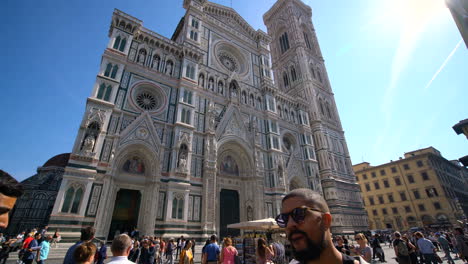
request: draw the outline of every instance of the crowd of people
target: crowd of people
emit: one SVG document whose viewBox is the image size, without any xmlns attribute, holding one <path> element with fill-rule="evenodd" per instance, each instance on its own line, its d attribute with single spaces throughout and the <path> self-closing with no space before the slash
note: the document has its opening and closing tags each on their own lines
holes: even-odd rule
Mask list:
<svg viewBox="0 0 468 264">
<path fill-rule="evenodd" d="M 382 262 L 387 262 L 381 243 L 388 243 L 394 250 L 397 262 L 401 264 L 442 263 L 437 251 L 444 252 L 447 263 L 455 263 L 452 254 L 468 263 L 468 241 L 463 228 L 456 228 L 452 231 L 436 232 L 394 232 L 392 236 L 375 234 L 374 236 L 367 236 L 363 233 L 354 234 L 354 243 L 350 243 L 350 238 L 339 236 L 333 237 L 331 231 L 332 215 L 325 200 L 320 194 L 309 189 L 295 189 L 288 193 L 281 201 L 281 212 L 276 218 L 277 225 L 284 229 L 292 251 L 290 264 L 303 263 L 340 263 L 347 264 L 368 263 L 377 257 Z M 182 236 L 176 240 L 150 236 L 139 237 L 139 231 L 135 230 L 129 234 L 119 234 L 114 237 L 111 248 L 112 254 L 111 263 L 172 264 L 176 262 L 180 264 L 194 264 L 195 239 L 186 239 Z M 4 264 L 12 250 L 20 249 L 19 263 L 30 264 L 34 262 L 41 264 L 46 262 L 51 244 L 61 239 L 57 230 L 53 236 L 48 233 L 46 226 L 39 231 L 35 229 L 28 232 L 23 232 L 13 238 L 6 238 L 0 233 L 0 264 Z M 96 240 L 94 227 L 86 227 L 81 230 L 80 240 L 69 248 L 64 259 L 63 264 L 88 263 L 102 264 L 107 258 L 107 247 L 104 241 Z M 239 264 L 241 260 L 231 238 L 224 238 L 220 248 L 215 234 L 206 243 L 202 250 L 202 264 Z M 12 210 L 17 198 L 21 196 L 23 191 L 20 184 L 11 176 L 0 170 L 0 228 L 7 228 L 9 219 L 8 213 Z M 257 238 L 255 263 L 266 264 L 283 264 L 287 259 L 284 248 L 280 243 L 268 244 L 264 238 Z"/>
</svg>

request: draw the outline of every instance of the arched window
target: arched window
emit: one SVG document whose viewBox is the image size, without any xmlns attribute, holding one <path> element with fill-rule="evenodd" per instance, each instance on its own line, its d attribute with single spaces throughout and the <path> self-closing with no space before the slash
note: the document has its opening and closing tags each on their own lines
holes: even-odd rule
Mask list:
<svg viewBox="0 0 468 264">
<path fill-rule="evenodd" d="M 284 86 L 287 87 L 289 86 L 289 80 L 288 76 L 286 72 L 283 73 L 283 78 Z"/>
<path fill-rule="evenodd" d="M 289 119 L 289 113 L 287 108 L 285 108 L 284 111 L 284 116 L 288 121 Z"/>
<path fill-rule="evenodd" d="M 322 79 L 321 74 L 319 69 L 317 69 L 317 75 L 320 82 L 322 82 Z"/>
<path fill-rule="evenodd" d="M 277 106 L 277 111 L 281 118 L 282 117 L 283 117 L 282 109 L 280 105 Z"/>
<path fill-rule="evenodd" d="M 182 109 L 181 112 L 181 122 L 187 124 L 191 124 L 191 111 L 187 109 Z"/>
<path fill-rule="evenodd" d="M 102 100 L 109 101 L 112 91 L 112 86 L 110 85 L 105 86 L 107 85 L 103 83 L 99 86 L 97 97 L 96 95 L 97 98 Z"/>
<path fill-rule="evenodd" d="M 145 49 L 140 49 L 139 54 L 138 52 L 137 62 L 141 64 L 144 64 L 145 63 L 146 55 L 147 53 Z"/>
<path fill-rule="evenodd" d="M 62 206 L 61 212 L 66 213 L 78 213 L 81 201 L 83 194 L 83 190 L 80 186 L 76 189 L 72 186 L 70 186 L 66 192 L 64 202 Z"/>
<path fill-rule="evenodd" d="M 126 38 L 123 38 L 120 44 L 119 51 L 124 52 L 124 51 L 126 44 Z"/>
<path fill-rule="evenodd" d="M 327 113 L 329 118 L 333 118 L 332 117 L 330 109 L 330 106 L 328 102 L 326 102 L 326 107 Z"/>
<path fill-rule="evenodd" d="M 80 187 L 75 193 L 74 199 L 72 204 L 71 213 L 78 213 L 78 211 L 81 200 L 83 193 L 83 191 Z"/>
<path fill-rule="evenodd" d="M 292 82 L 293 82 L 297 80 L 297 77 L 296 72 L 294 67 L 291 67 L 291 72 Z"/>
<path fill-rule="evenodd" d="M 219 81 L 218 84 L 218 93 L 223 94 L 224 94 L 224 86 L 222 81 Z"/>
<path fill-rule="evenodd" d="M 322 115 L 324 115 L 324 111 L 322 99 L 319 99 L 320 111 Z"/>
<path fill-rule="evenodd" d="M 241 95 L 242 99 L 242 103 L 247 104 L 247 95 L 245 91 L 242 91 Z"/>
<path fill-rule="evenodd" d="M 182 196 L 177 195 L 173 198 L 172 209 L 172 218 L 175 219 L 183 219 L 184 204 L 184 200 Z"/>
<path fill-rule="evenodd" d="M 114 49 L 118 49 L 121 41 L 121 37 L 119 36 L 117 36 L 114 42 L 114 46 L 113 47 Z"/>
<path fill-rule="evenodd" d="M 255 106 L 255 104 L 254 95 L 252 94 L 250 94 L 250 97 L 249 102 L 251 106 Z"/>
<path fill-rule="evenodd" d="M 115 79 L 117 74 L 118 68 L 118 66 L 116 65 L 114 65 L 112 71 L 111 75 L 110 77 L 114 79 Z"/>
<path fill-rule="evenodd" d="M 287 32 L 285 32 L 285 33 L 281 35 L 279 39 L 280 43 L 280 47 L 281 53 L 283 53 L 289 49 L 289 42 Z"/>
<path fill-rule="evenodd" d="M 257 97 L 257 104 L 256 105 L 259 110 L 263 109 L 262 108 L 262 101 L 261 97 Z"/>
<path fill-rule="evenodd" d="M 294 111 L 289 112 L 291 113 L 291 121 L 295 123 L 296 123 L 296 120 Z"/>
<path fill-rule="evenodd" d="M 312 75 L 314 79 L 316 78 L 316 74 L 314 68 L 314 67 L 311 63 L 310 67 Z"/>
<path fill-rule="evenodd" d="M 70 187 L 67 191 L 65 195 L 65 197 L 64 202 L 62 206 L 61 212 L 65 212 L 65 213 L 69 212 L 69 211 L 71 204 L 75 191 L 73 187 Z"/>
<path fill-rule="evenodd" d="M 203 74 L 200 74 L 198 78 L 198 85 L 203 88 L 204 86 L 204 81 L 205 79 Z"/>
<path fill-rule="evenodd" d="M 169 75 L 172 75 L 173 69 L 174 64 L 173 63 L 171 60 L 168 60 L 166 64 L 165 73 Z"/>
<path fill-rule="evenodd" d="M 109 77 L 110 73 L 112 69 L 112 64 L 110 63 L 108 63 L 105 70 L 104 75 L 104 76 Z"/>
<path fill-rule="evenodd" d="M 160 63 L 160 59 L 161 61 L 159 54 L 158 56 L 157 54 L 153 56 L 153 59 L 151 67 L 156 70 L 159 70 Z"/>
</svg>

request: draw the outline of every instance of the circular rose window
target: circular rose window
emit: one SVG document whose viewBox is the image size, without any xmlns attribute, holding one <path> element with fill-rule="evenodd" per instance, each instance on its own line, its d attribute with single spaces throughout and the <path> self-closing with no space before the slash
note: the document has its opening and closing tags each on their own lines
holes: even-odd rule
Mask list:
<svg viewBox="0 0 468 264">
<path fill-rule="evenodd" d="M 222 41 L 215 44 L 214 51 L 214 57 L 220 66 L 221 66 L 230 72 L 234 72 L 240 75 L 248 74 L 247 73 L 249 70 L 249 63 L 247 62 L 246 55 L 242 52 L 236 47 L 226 42 Z"/>
<path fill-rule="evenodd" d="M 140 82 L 133 86 L 130 93 L 131 95 L 131 102 L 133 106 L 140 109 L 144 111 L 154 112 L 158 112 L 164 109 L 167 104 L 167 97 L 163 90 L 159 87 L 152 83 L 146 82 Z"/>
<path fill-rule="evenodd" d="M 231 71 L 235 71 L 238 69 L 237 64 L 234 58 L 228 54 L 226 53 L 221 53 L 218 58 L 225 68 L 226 68 Z"/>
<path fill-rule="evenodd" d="M 144 109 L 150 111 L 155 109 L 157 104 L 156 101 L 156 100 L 152 94 L 146 92 L 142 92 L 136 96 L 136 101 L 139 107 Z"/>
</svg>

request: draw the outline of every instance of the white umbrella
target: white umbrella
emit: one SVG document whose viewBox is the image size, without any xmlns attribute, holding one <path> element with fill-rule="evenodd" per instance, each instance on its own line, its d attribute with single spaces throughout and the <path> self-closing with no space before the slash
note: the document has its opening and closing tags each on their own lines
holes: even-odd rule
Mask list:
<svg viewBox="0 0 468 264">
<path fill-rule="evenodd" d="M 226 227 L 234 229 L 253 230 L 267 230 L 278 229 L 280 228 L 277 224 L 275 219 L 271 218 L 265 218 L 267 219 L 262 219 L 231 224 Z"/>
</svg>

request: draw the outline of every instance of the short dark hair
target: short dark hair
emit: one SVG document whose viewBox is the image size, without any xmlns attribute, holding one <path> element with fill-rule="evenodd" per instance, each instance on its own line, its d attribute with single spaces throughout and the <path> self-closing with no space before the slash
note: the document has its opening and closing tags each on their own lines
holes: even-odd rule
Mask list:
<svg viewBox="0 0 468 264">
<path fill-rule="evenodd" d="M 9 174 L 6 172 L 2 170 L 0 170 L 0 193 L 6 196 L 19 198 L 23 193 L 23 188 L 21 184 L 14 178 Z"/>
<path fill-rule="evenodd" d="M 93 242 L 86 242 L 88 243 L 83 243 L 76 248 L 73 253 L 73 257 L 76 263 L 83 263 L 87 261 L 93 256 L 95 255 L 97 249 Z"/>
<path fill-rule="evenodd" d="M 212 241 L 216 241 L 217 240 L 217 236 L 216 235 L 212 235 L 210 239 Z"/>
<path fill-rule="evenodd" d="M 462 235 L 464 235 L 464 232 L 462 228 L 458 227 L 454 229 L 457 231 Z"/>
<path fill-rule="evenodd" d="M 95 228 L 89 226 L 82 229 L 81 230 L 81 235 L 80 240 L 83 241 L 88 241 L 94 238 L 95 232 Z"/>
<path fill-rule="evenodd" d="M 326 213 L 330 212 L 327 204 L 325 200 L 322 196 L 322 195 L 317 192 L 310 189 L 304 188 L 298 188 L 300 189 L 295 189 L 291 191 L 282 199 L 282 203 L 288 199 L 295 197 L 299 197 L 304 199 L 309 206 L 315 206 L 323 212 Z"/>
</svg>

